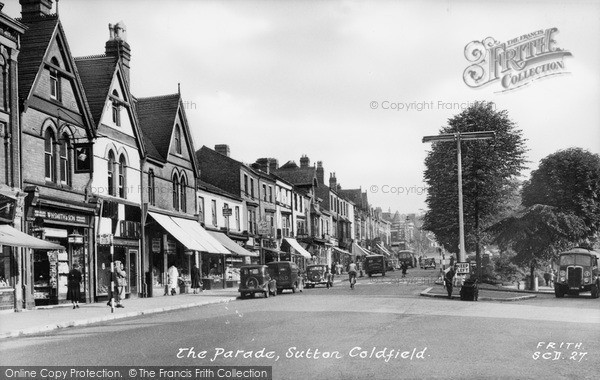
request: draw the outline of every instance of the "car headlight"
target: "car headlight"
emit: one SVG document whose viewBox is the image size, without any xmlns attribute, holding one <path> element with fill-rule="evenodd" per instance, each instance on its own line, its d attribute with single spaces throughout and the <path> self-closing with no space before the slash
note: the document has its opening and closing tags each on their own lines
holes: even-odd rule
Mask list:
<svg viewBox="0 0 600 380">
<path fill-rule="evenodd" d="M 590 279 L 589 278 L 585 278 L 584 280 L 584 284 L 585 282 L 586 284 L 590 282 Z"/>
<path fill-rule="evenodd" d="M 585 277 L 590 277 L 591 273 L 589 271 L 585 271 L 584 274 Z"/>
<path fill-rule="evenodd" d="M 567 273 L 563 270 L 562 270 L 559 272 L 561 276 L 565 276 L 566 274 Z"/>
<path fill-rule="evenodd" d="M 560 281 L 563 282 L 565 281 L 565 277 L 560 277 Z"/>
</svg>

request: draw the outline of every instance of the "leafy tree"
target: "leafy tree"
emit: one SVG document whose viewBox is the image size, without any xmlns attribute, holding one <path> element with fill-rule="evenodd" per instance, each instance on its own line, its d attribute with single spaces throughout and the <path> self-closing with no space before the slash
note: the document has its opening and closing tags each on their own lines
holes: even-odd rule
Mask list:
<svg viewBox="0 0 600 380">
<path fill-rule="evenodd" d="M 526 147 L 522 133 L 509 118 L 506 110 L 497 111 L 493 102 L 477 102 L 453 118 L 449 119 L 447 126 L 441 128 L 440 133 L 493 131 L 497 134 L 494 140 L 479 140 L 465 141 L 461 143 L 463 179 L 463 204 L 466 251 L 476 251 L 478 269 L 481 265 L 481 247 L 488 239 L 485 229 L 494 222 L 513 205 L 518 184 L 516 178 L 524 167 Z M 449 252 L 458 253 L 459 246 L 458 201 L 456 143 L 448 142 L 436 142 L 425 159 L 426 170 L 424 176 L 429 187 L 426 201 L 429 209 L 425 215 L 423 228 L 434 233 L 438 242 L 442 244 Z"/>
<path fill-rule="evenodd" d="M 505 247 L 512 247 L 517 253 L 513 260 L 519 264 L 524 264 L 529 267 L 533 284 L 533 272 L 540 262 L 554 259 L 559 252 L 574 244 L 590 248 L 597 241 L 600 228 L 600 156 L 578 148 L 572 148 L 557 152 L 543 159 L 537 170 L 533 171 L 529 180 L 524 184 L 522 192 L 522 203 L 524 209 L 500 221 L 488 229 L 494 236 L 494 241 Z"/>
</svg>

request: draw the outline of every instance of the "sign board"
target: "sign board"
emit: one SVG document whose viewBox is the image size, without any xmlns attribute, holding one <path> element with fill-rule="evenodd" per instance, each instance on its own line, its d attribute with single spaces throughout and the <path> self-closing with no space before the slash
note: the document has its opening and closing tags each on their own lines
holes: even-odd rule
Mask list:
<svg viewBox="0 0 600 380">
<path fill-rule="evenodd" d="M 468 274 L 469 272 L 469 263 L 465 262 L 458 262 L 457 264 L 456 262 L 457 268 L 456 274 Z"/>
<path fill-rule="evenodd" d="M 98 236 L 98 244 L 101 245 L 111 245 L 113 239 L 113 235 L 111 234 L 103 234 Z"/>
<path fill-rule="evenodd" d="M 272 234 L 272 230 L 270 225 L 268 221 L 264 220 L 258 222 L 258 234 L 261 235 L 270 235 Z"/>
<path fill-rule="evenodd" d="M 80 143 L 78 144 L 74 144 L 75 156 L 75 162 L 74 173 L 89 173 L 93 172 L 93 143 Z"/>
<path fill-rule="evenodd" d="M 227 217 L 232 215 L 232 209 L 227 207 L 224 207 L 222 210 L 224 218 L 225 217 Z"/>
<path fill-rule="evenodd" d="M 160 253 L 161 249 L 161 239 L 159 238 L 153 238 L 152 241 L 152 252 L 155 253 Z"/>
</svg>

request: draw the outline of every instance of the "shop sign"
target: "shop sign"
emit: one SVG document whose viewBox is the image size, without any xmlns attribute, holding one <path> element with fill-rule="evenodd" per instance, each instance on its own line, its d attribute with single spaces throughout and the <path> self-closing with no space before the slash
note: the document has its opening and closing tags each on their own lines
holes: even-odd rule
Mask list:
<svg viewBox="0 0 600 380">
<path fill-rule="evenodd" d="M 459 274 L 468 274 L 469 272 L 469 263 L 467 262 L 460 262 L 455 265 L 457 265 L 457 269 L 456 273 Z"/>
<path fill-rule="evenodd" d="M 111 234 L 101 234 L 103 235 L 98 235 L 98 244 L 101 245 L 111 245 L 113 241 L 113 235 Z"/>
<path fill-rule="evenodd" d="M 80 143 L 78 144 L 74 144 L 75 154 L 75 164 L 74 173 L 91 173 L 93 170 L 93 143 Z"/>
<path fill-rule="evenodd" d="M 278 249 L 277 245 L 277 241 L 270 239 L 263 239 L 262 242 L 262 246 L 263 248 Z"/>
<path fill-rule="evenodd" d="M 88 217 L 85 215 L 71 213 L 65 212 L 54 211 L 34 209 L 34 217 L 36 218 L 38 217 L 47 220 L 64 222 L 71 223 L 83 224 L 88 225 Z"/>
<path fill-rule="evenodd" d="M 223 216 L 226 217 L 231 216 L 232 214 L 232 209 L 228 207 L 223 207 L 222 212 L 223 212 Z"/>
<path fill-rule="evenodd" d="M 16 199 L 0 194 L 0 221 L 10 223 L 12 223 L 14 219 L 17 203 Z"/>
</svg>

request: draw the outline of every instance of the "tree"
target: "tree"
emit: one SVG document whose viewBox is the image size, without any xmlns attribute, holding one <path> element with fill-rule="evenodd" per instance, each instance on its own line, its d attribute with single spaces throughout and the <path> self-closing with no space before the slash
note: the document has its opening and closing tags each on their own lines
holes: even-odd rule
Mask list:
<svg viewBox="0 0 600 380">
<path fill-rule="evenodd" d="M 516 178 L 524 167 L 526 147 L 522 133 L 509 118 L 506 110 L 497 111 L 493 102 L 476 102 L 458 115 L 450 119 L 447 126 L 441 128 L 440 133 L 491 131 L 497 132 L 494 140 L 483 140 L 465 141 L 461 143 L 463 179 L 463 198 L 465 241 L 467 251 L 475 251 L 479 269 L 481 261 L 481 246 L 488 238 L 484 230 L 510 207 L 517 189 Z M 434 233 L 438 242 L 450 252 L 457 253 L 459 237 L 456 144 L 446 142 L 434 144 L 425 161 L 426 168 L 424 176 L 429 187 L 426 201 L 429 209 L 425 215 L 423 228 Z"/>
<path fill-rule="evenodd" d="M 591 248 L 598 239 L 598 233 L 600 229 L 600 156 L 578 148 L 572 148 L 554 153 L 543 159 L 537 170 L 533 171 L 529 180 L 525 182 L 522 192 L 522 205 L 524 209 L 500 221 L 488 229 L 494 236 L 494 241 L 505 247 L 511 247 L 516 251 L 515 262 L 529 265 L 533 286 L 533 273 L 539 262 L 556 258 L 556 254 L 574 244 Z"/>
</svg>

